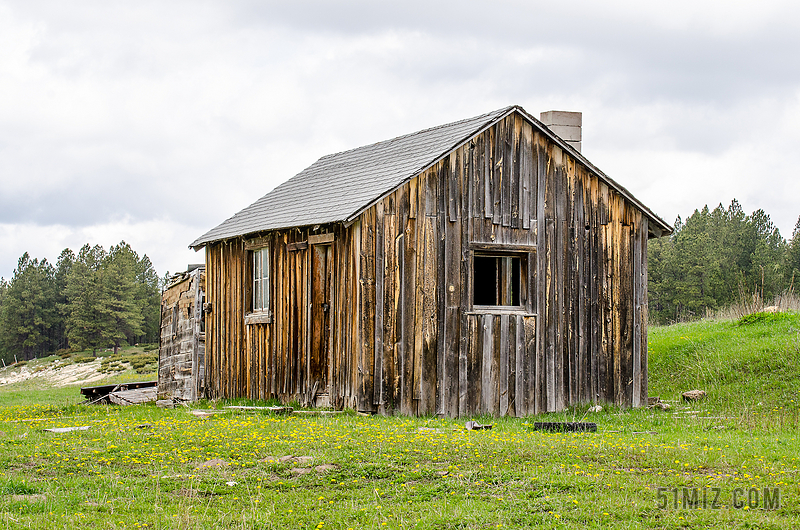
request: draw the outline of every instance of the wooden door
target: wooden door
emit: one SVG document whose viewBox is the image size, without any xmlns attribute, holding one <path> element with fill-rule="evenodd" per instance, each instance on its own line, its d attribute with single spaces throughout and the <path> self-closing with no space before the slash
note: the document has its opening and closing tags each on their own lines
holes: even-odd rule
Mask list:
<svg viewBox="0 0 800 530">
<path fill-rule="evenodd" d="M 312 389 L 316 386 L 316 394 L 327 394 L 329 390 L 329 369 L 331 353 L 331 314 L 333 310 L 332 289 L 333 265 L 333 249 L 331 244 L 325 245 L 311 245 L 311 300 L 309 306 L 309 320 L 311 329 L 310 338 L 311 342 L 310 353 L 308 388 Z"/>
</svg>

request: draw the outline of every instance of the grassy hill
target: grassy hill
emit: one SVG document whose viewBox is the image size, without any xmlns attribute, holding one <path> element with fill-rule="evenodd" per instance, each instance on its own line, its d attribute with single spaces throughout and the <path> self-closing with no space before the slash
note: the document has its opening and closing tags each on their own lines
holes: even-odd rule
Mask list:
<svg viewBox="0 0 800 530">
<path fill-rule="evenodd" d="M 736 321 L 704 321 L 649 328 L 649 395 L 677 401 L 683 391 L 696 388 L 708 391 L 708 397 L 701 405 L 705 410 L 743 417 L 752 416 L 768 416 L 774 420 L 786 421 L 794 418 L 796 424 L 800 400 L 800 313 L 755 313 Z"/>
</svg>

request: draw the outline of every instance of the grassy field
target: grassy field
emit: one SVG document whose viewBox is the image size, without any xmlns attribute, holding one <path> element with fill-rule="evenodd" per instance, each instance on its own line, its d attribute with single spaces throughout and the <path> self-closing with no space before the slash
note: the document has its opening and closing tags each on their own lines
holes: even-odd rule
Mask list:
<svg viewBox="0 0 800 530">
<path fill-rule="evenodd" d="M 46 389 L 29 380 L 0 388 L 0 528 L 301 528 L 312 529 L 383 528 L 800 528 L 800 439 L 800 314 L 757 318 L 741 325 L 734 322 L 703 322 L 650 329 L 650 393 L 672 404 L 672 410 L 622 410 L 609 406 L 599 413 L 587 413 L 588 405 L 561 413 L 522 419 L 470 418 L 495 425 L 490 431 L 465 431 L 463 419 L 367 417 L 349 413 L 325 416 L 297 415 L 283 416 L 226 410 L 224 402 L 196 404 L 193 409 L 216 408 L 224 412 L 199 418 L 188 409 L 163 410 L 153 407 L 79 406 L 78 388 Z M 597 422 L 598 433 L 562 434 L 533 431 L 533 421 L 583 421 Z M 679 399 L 681 391 L 698 387 L 710 392 L 706 401 L 685 406 Z M 44 432 L 44 428 L 88 426 L 87 430 L 60 433 Z M 116 377 L 148 377 L 120 371 Z"/>
</svg>

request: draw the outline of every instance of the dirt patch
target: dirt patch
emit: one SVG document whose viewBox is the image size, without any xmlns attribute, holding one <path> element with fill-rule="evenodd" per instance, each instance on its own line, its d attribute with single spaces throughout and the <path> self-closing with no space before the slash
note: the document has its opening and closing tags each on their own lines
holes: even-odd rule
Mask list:
<svg viewBox="0 0 800 530">
<path fill-rule="evenodd" d="M 187 488 L 181 488 L 173 492 L 173 493 L 179 496 L 190 498 L 197 497 L 199 493 L 197 489 Z"/>
<path fill-rule="evenodd" d="M 12 500 L 16 502 L 41 502 L 46 501 L 46 496 L 42 494 L 29 494 L 25 495 L 12 495 Z"/>
<path fill-rule="evenodd" d="M 100 373 L 101 357 L 90 362 L 65 365 L 60 362 L 56 362 L 44 367 L 32 367 L 24 366 L 20 368 L 8 369 L 0 373 L 0 385 L 23 382 L 35 378 L 40 378 L 46 381 L 49 385 L 59 387 L 80 383 L 92 383 L 106 378 L 108 374 Z"/>
<path fill-rule="evenodd" d="M 229 465 L 229 463 L 223 460 L 219 459 L 211 459 L 198 466 L 197 469 L 212 468 L 216 468 L 225 467 Z"/>
</svg>

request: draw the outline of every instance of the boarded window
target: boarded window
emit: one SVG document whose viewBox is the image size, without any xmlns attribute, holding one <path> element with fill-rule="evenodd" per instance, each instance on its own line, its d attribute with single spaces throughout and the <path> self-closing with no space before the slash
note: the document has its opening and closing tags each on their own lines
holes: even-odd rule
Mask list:
<svg viewBox="0 0 800 530">
<path fill-rule="evenodd" d="M 253 251 L 253 311 L 265 311 L 269 309 L 269 277 L 270 273 L 269 252 L 269 247 L 264 247 Z"/>
<path fill-rule="evenodd" d="M 494 254 L 475 254 L 473 264 L 473 306 L 502 306 L 521 307 L 523 298 L 522 289 L 523 285 L 522 280 L 523 270 L 525 265 L 523 256 L 518 255 L 493 253 Z"/>
</svg>

